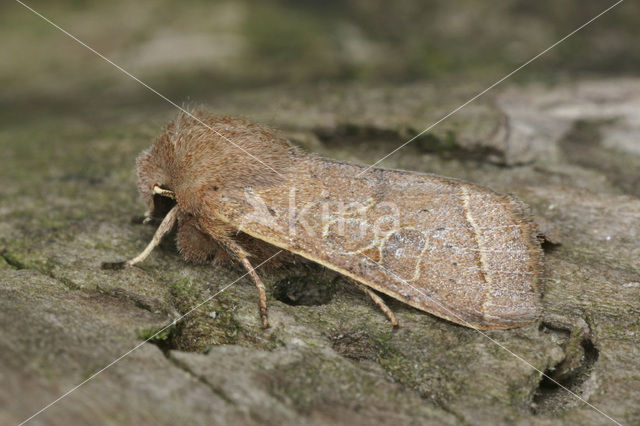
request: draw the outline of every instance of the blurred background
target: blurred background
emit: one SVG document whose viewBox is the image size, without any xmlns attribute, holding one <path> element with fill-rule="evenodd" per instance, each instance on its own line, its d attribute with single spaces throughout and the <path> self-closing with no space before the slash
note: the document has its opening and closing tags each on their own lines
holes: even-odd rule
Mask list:
<svg viewBox="0 0 640 426">
<path fill-rule="evenodd" d="M 430 80 L 445 85 L 470 84 L 482 90 L 615 2 L 598 0 L 542 1 L 515 0 L 495 2 L 429 0 L 393 2 L 378 0 L 268 0 L 205 1 L 201 0 L 108 1 L 64 0 L 54 2 L 30 0 L 26 3 L 176 102 L 205 102 L 225 96 L 231 91 L 283 85 L 302 86 L 356 82 L 372 85 Z M 0 51 L 0 123 L 10 121 L 54 107 L 57 112 L 105 107 L 162 104 L 161 100 L 13 0 L 0 4 L 0 36 L 3 47 Z M 514 76 L 509 82 L 536 81 L 554 84 L 578 77 L 637 75 L 640 68 L 640 3 L 627 1 Z"/>
</svg>

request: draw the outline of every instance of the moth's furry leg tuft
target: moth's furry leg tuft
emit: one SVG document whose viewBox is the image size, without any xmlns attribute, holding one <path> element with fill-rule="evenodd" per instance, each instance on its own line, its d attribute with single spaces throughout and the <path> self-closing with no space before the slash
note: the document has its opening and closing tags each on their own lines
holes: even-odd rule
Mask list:
<svg viewBox="0 0 640 426">
<path fill-rule="evenodd" d="M 128 266 L 132 266 L 145 260 L 155 247 L 159 245 L 164 236 L 170 232 L 175 225 L 178 214 L 178 206 L 174 206 L 165 217 L 155 233 L 152 239 L 142 252 L 135 257 L 129 260 L 120 262 L 104 262 L 101 264 L 101 268 L 115 270 L 122 269 Z"/>
<path fill-rule="evenodd" d="M 366 293 L 373 301 L 385 314 L 391 323 L 393 327 L 399 327 L 399 322 L 397 318 L 393 312 L 386 304 L 381 297 L 380 297 L 373 291 L 366 286 L 360 283 L 355 282 L 356 286 Z"/>
<path fill-rule="evenodd" d="M 217 256 L 220 253 L 229 256 L 226 250 L 222 250 L 219 244 L 208 234 L 200 230 L 198 226 L 197 220 L 193 215 L 181 214 L 178 219 L 177 246 L 179 251 L 186 260 L 197 263 L 204 263 L 209 259 L 214 252 Z M 220 255 L 215 258 L 219 260 Z"/>
<path fill-rule="evenodd" d="M 267 300 L 265 287 L 262 281 L 247 258 L 249 254 L 245 252 L 243 248 L 233 241 L 225 241 L 226 246 L 236 255 L 254 281 L 258 290 L 259 298 L 259 308 L 263 326 L 265 329 L 270 327 L 267 312 Z"/>
</svg>

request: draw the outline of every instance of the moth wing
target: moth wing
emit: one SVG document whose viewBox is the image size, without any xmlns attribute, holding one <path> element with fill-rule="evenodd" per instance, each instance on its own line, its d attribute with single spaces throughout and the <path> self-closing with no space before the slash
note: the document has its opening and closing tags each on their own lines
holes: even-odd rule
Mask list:
<svg viewBox="0 0 640 426">
<path fill-rule="evenodd" d="M 361 166 L 312 157 L 283 183 L 268 187 L 229 191 L 207 205 L 210 211 L 226 222 L 252 236 L 321 264 L 414 307 L 463 325 L 481 329 L 498 329 L 520 326 L 537 317 L 539 292 L 537 282 L 542 260 L 542 251 L 524 205 L 515 199 L 466 182 L 434 175 L 374 168 L 358 177 Z"/>
</svg>

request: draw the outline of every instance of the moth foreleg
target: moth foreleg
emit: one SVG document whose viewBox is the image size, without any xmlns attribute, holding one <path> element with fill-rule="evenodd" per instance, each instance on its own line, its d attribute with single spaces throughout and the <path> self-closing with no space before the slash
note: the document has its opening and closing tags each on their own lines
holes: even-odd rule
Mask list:
<svg viewBox="0 0 640 426">
<path fill-rule="evenodd" d="M 235 254 L 247 271 L 255 283 L 258 291 L 259 299 L 259 308 L 262 321 L 264 328 L 269 328 L 269 324 L 267 312 L 267 300 L 265 286 L 248 259 L 248 254 L 239 245 L 232 241 L 227 241 L 226 244 L 229 249 Z"/>
<path fill-rule="evenodd" d="M 380 297 L 373 291 L 366 286 L 358 282 L 355 282 L 356 286 L 357 286 L 363 291 L 368 294 L 373 301 L 385 314 L 391 323 L 394 327 L 398 327 L 399 325 L 397 318 L 393 312 L 386 304 L 382 298 Z"/>
<path fill-rule="evenodd" d="M 154 248 L 158 246 L 162 240 L 164 236 L 170 232 L 174 226 L 177 218 L 178 206 L 174 206 L 167 214 L 157 229 L 152 239 L 142 252 L 130 260 L 118 262 L 105 262 L 101 264 L 102 269 L 121 269 L 127 266 L 132 266 L 143 261 L 147 258 Z"/>
<path fill-rule="evenodd" d="M 152 219 L 153 220 L 150 209 L 149 211 L 148 209 L 147 211 L 145 211 L 143 219 L 141 223 L 147 225 L 145 224 L 151 223 Z"/>
<path fill-rule="evenodd" d="M 134 224 L 148 224 L 152 222 L 153 220 L 150 210 L 146 210 L 143 216 L 133 216 L 131 219 L 131 223 Z"/>
</svg>

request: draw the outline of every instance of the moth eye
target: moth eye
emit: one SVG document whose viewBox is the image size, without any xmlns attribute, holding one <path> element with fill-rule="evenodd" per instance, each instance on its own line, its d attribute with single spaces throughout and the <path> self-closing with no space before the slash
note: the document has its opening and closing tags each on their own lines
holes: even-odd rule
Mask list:
<svg viewBox="0 0 640 426">
<path fill-rule="evenodd" d="M 217 186 L 212 186 L 211 185 L 210 190 L 214 191 L 218 191 L 219 187 Z"/>
</svg>

